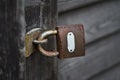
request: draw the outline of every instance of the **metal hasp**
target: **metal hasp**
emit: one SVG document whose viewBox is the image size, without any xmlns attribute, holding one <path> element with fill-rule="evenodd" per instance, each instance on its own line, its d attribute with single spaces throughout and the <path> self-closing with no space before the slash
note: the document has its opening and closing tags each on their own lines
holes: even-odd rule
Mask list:
<svg viewBox="0 0 120 80">
<path fill-rule="evenodd" d="M 35 48 L 33 42 L 33 41 L 37 39 L 40 33 L 41 28 L 40 30 L 40 28 L 36 28 L 34 29 L 33 29 L 26 33 L 25 38 L 25 57 L 29 57 L 35 50 Z M 45 42 L 46 42 L 46 41 L 45 40 Z"/>
<path fill-rule="evenodd" d="M 60 53 L 56 51 L 46 51 L 41 45 L 41 41 L 42 41 L 49 36 L 54 35 L 58 34 L 57 33 L 57 30 L 49 30 L 47 31 L 46 31 L 40 34 L 40 37 L 39 35 L 38 40 L 34 40 L 34 43 L 37 44 L 38 44 L 38 50 L 42 52 L 43 55 L 51 57 L 54 56 L 56 56 Z"/>
<path fill-rule="evenodd" d="M 57 30 L 51 30 L 43 32 L 42 33 L 40 28 L 36 28 L 31 30 L 27 33 L 26 32 L 25 39 L 25 57 L 29 57 L 35 50 L 35 44 L 37 47 L 39 52 L 40 51 L 43 55 L 48 56 L 57 56 L 59 53 L 56 51 L 47 51 L 40 45 L 47 42 L 47 39 L 45 39 L 46 37 L 57 34 Z"/>
<path fill-rule="evenodd" d="M 56 29 L 54 30 L 43 31 L 39 28 L 37 28 L 33 29 L 26 34 L 25 39 L 25 56 L 28 57 L 33 53 L 36 49 L 42 53 L 40 54 L 46 55 L 44 56 L 54 57 L 52 56 L 57 56 L 61 59 L 76 57 L 84 56 L 85 54 L 85 45 L 84 32 L 83 25 L 79 24 L 75 24 L 77 25 L 69 25 L 56 27 Z M 56 36 L 57 47 L 57 51 L 48 51 L 43 48 L 42 45 L 43 44 L 47 42 L 47 37 L 51 36 L 54 35 Z"/>
</svg>

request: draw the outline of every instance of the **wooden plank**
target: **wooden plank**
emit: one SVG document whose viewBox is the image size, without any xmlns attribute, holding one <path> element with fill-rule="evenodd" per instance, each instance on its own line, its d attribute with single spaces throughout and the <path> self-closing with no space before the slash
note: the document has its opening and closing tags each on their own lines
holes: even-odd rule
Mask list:
<svg viewBox="0 0 120 80">
<path fill-rule="evenodd" d="M 24 63 L 25 58 L 23 56 L 23 52 L 24 42 L 23 44 L 25 30 L 24 25 L 24 7 L 23 3 L 24 4 L 23 0 L 0 0 L 0 80 L 26 80 L 23 78 L 25 77 L 24 74 L 25 61 Z"/>
<path fill-rule="evenodd" d="M 86 43 L 90 43 L 96 40 L 112 33 L 120 29 L 120 23 L 119 25 L 120 17 L 119 19 L 120 15 L 119 13 L 120 9 L 120 0 L 116 0 L 118 1 L 112 1 L 106 2 L 99 4 L 94 5 L 80 9 L 74 10 L 73 11 L 64 13 L 59 15 L 59 22 L 58 20 L 59 25 L 72 24 L 78 24 L 80 23 L 84 25 L 85 31 Z"/>
<path fill-rule="evenodd" d="M 59 12 L 63 12 L 77 8 L 83 7 L 86 6 L 97 3 L 104 1 L 106 0 L 58 0 L 58 10 Z"/>
<path fill-rule="evenodd" d="M 118 65 L 115 65 L 108 69 L 90 78 L 89 80 L 104 80 L 102 79 L 107 80 L 119 80 L 120 78 L 120 64 L 116 64 Z"/>
<path fill-rule="evenodd" d="M 27 31 L 31 30 L 33 28 L 38 27 L 44 29 L 42 30 L 46 30 L 53 29 L 56 25 L 57 13 L 56 8 L 57 10 L 57 5 L 55 4 L 57 4 L 56 0 L 42 0 L 40 3 L 36 0 L 32 1 L 33 0 L 29 0 L 29 3 L 32 4 L 35 2 L 36 3 L 39 3 L 39 5 L 40 6 L 30 6 L 25 8 L 26 18 L 26 22 L 27 26 L 26 27 Z M 57 62 L 56 57 L 48 57 L 44 56 L 39 52 L 36 51 L 36 52 L 32 54 L 29 58 L 26 59 L 26 80 L 57 80 Z M 54 38 L 49 38 L 48 43 L 45 44 L 46 51 L 47 50 L 54 50 L 55 48 L 54 44 L 55 42 Z"/>
<path fill-rule="evenodd" d="M 97 3 L 104 1 L 107 1 L 105 0 L 58 0 L 58 12 L 63 12 L 73 9 L 80 7 L 87 6 L 92 4 Z M 26 7 L 31 6 L 39 6 L 39 2 L 40 4 L 41 0 L 25 0 L 25 5 Z"/>
<path fill-rule="evenodd" d="M 119 47 L 120 43 L 119 45 L 120 37 L 120 31 L 118 32 L 117 33 L 105 38 L 105 39 L 99 41 L 91 45 L 88 45 L 86 48 L 86 55 L 85 57 L 73 58 L 74 59 L 60 60 L 59 63 L 59 80 L 87 80 L 91 79 L 91 77 L 102 72 L 106 70 L 110 70 L 108 69 L 118 64 L 120 64 L 120 57 L 119 59 L 120 53 L 119 55 L 120 51 Z"/>
<path fill-rule="evenodd" d="M 62 60 L 59 61 L 59 80 L 90 80 L 94 79 L 95 80 L 99 80 L 99 79 L 93 77 L 96 75 L 106 70 L 108 71 L 110 68 L 120 63 L 119 52 L 120 54 L 119 45 L 120 37 L 120 33 L 116 33 L 116 32 L 120 32 L 120 24 L 119 26 L 120 16 L 119 11 L 120 11 L 119 7 L 120 1 L 108 1 L 110 2 L 105 2 L 100 4 L 92 5 L 88 7 L 77 9 L 70 12 L 68 12 L 60 14 L 59 18 L 59 25 L 83 23 L 85 27 L 86 37 L 86 41 L 87 47 L 86 56 L 84 57 L 70 59 Z M 108 79 L 107 78 L 107 76 L 105 80 L 109 80 L 109 78 Z M 114 35 L 111 35 L 112 34 Z M 92 44 L 89 44 L 90 43 Z"/>
</svg>

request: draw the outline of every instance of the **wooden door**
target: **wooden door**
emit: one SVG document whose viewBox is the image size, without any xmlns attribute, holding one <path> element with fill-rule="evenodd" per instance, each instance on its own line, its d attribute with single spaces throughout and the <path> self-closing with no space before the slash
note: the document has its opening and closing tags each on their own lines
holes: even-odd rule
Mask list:
<svg viewBox="0 0 120 80">
<path fill-rule="evenodd" d="M 25 58 L 24 55 L 24 41 L 25 33 L 32 29 L 37 27 L 45 30 L 52 29 L 56 26 L 57 12 L 57 4 L 56 0 L 0 0 L 0 80 L 57 80 L 57 62 L 56 57 L 52 57 L 52 58 L 41 55 L 40 52 L 36 52 L 29 57 L 30 58 Z M 45 44 L 45 48 L 47 48 L 47 50 L 53 50 L 55 49 L 54 42 L 54 37 L 50 37 L 48 42 L 49 43 Z"/>
<path fill-rule="evenodd" d="M 34 28 L 42 28 L 43 30 L 47 30 L 54 29 L 55 25 L 56 27 L 57 19 L 57 1 L 55 0 L 26 0 L 25 3 L 25 13 L 26 27 L 26 31 L 28 31 Z M 57 80 L 57 62 L 56 57 L 49 57 L 43 56 L 40 52 L 36 52 L 31 55 L 31 56 L 26 59 L 26 79 L 29 80 Z M 55 50 L 55 42 L 54 37 L 50 37 L 48 41 L 45 45 L 46 50 Z"/>
<path fill-rule="evenodd" d="M 24 53 L 23 49 L 24 45 L 25 26 L 24 15 L 24 9 L 23 0 L 0 0 L 0 80 L 24 80 L 25 75 L 24 74 L 25 58 L 23 57 Z"/>
</svg>

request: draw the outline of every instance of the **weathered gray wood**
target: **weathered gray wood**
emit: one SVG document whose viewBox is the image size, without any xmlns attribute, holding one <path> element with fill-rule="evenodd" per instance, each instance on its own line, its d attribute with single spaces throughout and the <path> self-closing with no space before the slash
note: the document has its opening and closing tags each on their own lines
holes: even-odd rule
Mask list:
<svg viewBox="0 0 120 80">
<path fill-rule="evenodd" d="M 96 3 L 102 2 L 103 1 L 107 1 L 105 0 L 58 0 L 58 10 L 59 12 L 63 12 L 77 8 L 83 7 L 89 5 Z"/>
<path fill-rule="evenodd" d="M 59 17 L 59 22 L 58 20 L 59 25 L 72 24 L 78 24 L 80 23 L 84 25 L 85 31 L 86 32 L 85 35 L 86 43 L 89 43 L 95 41 L 95 40 L 114 32 L 115 31 L 119 30 L 120 28 L 120 13 L 119 15 L 120 7 L 119 9 L 120 5 L 120 0 L 115 0 L 117 1 L 113 1 L 105 2 L 100 4 L 92 5 L 88 7 L 82 8 L 61 14 Z"/>
<path fill-rule="evenodd" d="M 108 69 L 90 78 L 89 80 L 120 80 L 120 63 L 116 65 L 115 65 Z"/>
<path fill-rule="evenodd" d="M 116 64 L 120 64 L 120 53 L 119 55 L 120 51 L 119 47 L 120 35 L 120 30 L 119 32 L 115 34 L 110 37 L 110 36 L 91 45 L 88 45 L 86 48 L 86 55 L 85 57 L 69 59 L 67 60 L 63 60 L 59 61 L 59 80 L 87 80 L 91 79 L 91 77 L 95 76 L 95 75 L 100 73 L 106 70 L 110 70 L 108 69 L 110 68 L 116 65 Z M 110 79 L 105 79 L 108 80 Z M 118 78 L 120 78 L 119 76 Z"/>
<path fill-rule="evenodd" d="M 72 24 L 76 24 L 80 23 L 84 24 L 86 35 L 85 33 L 86 39 L 86 56 L 84 57 L 70 59 L 62 60 L 59 61 L 59 80 L 104 80 L 118 80 L 120 79 L 119 74 L 119 70 L 118 66 L 116 70 L 116 67 L 119 63 L 120 65 L 120 57 L 119 59 L 120 53 L 119 45 L 120 39 L 120 16 L 119 12 L 120 10 L 120 1 L 118 0 L 112 0 L 108 2 L 107 1 L 99 4 L 95 4 L 87 7 L 87 6 L 83 8 L 79 8 L 68 12 L 62 13 L 60 14 L 59 19 L 59 25 Z M 112 75 L 115 74 L 116 72 L 116 75 Z"/>
<path fill-rule="evenodd" d="M 58 0 L 58 4 L 57 2 L 58 6 L 58 12 L 63 12 L 74 9 L 80 7 L 82 7 L 87 6 L 92 4 L 97 3 L 104 1 L 107 1 L 105 0 Z M 25 0 L 25 4 L 26 8 L 28 6 L 39 6 L 39 2 L 40 4 L 41 0 Z"/>
<path fill-rule="evenodd" d="M 57 4 L 56 0 L 38 0 L 41 2 L 37 2 L 37 0 L 29 0 L 27 1 L 31 4 L 34 4 L 34 2 L 39 4 L 39 7 L 38 5 L 36 6 L 29 6 L 25 8 L 26 18 L 26 25 L 27 25 L 26 27 L 27 31 L 28 31 L 33 28 L 38 27 L 43 29 L 44 30 L 52 29 L 56 26 L 57 12 L 57 7 L 56 3 Z M 26 80 L 57 80 L 57 61 L 55 57 L 48 57 L 44 56 L 39 52 L 36 51 L 36 52 L 32 54 L 29 58 L 26 59 Z M 49 38 L 48 43 L 45 44 L 46 51 L 47 50 L 54 50 L 55 46 L 54 48 L 54 43 L 55 43 L 53 38 Z"/>
<path fill-rule="evenodd" d="M 26 80 L 24 79 L 25 75 L 24 73 L 25 67 L 24 69 L 25 65 L 24 66 L 25 62 L 24 63 L 25 58 L 23 57 L 24 37 L 25 32 L 24 19 L 24 7 L 23 3 L 24 4 L 23 0 L 0 0 L 0 80 Z"/>
</svg>

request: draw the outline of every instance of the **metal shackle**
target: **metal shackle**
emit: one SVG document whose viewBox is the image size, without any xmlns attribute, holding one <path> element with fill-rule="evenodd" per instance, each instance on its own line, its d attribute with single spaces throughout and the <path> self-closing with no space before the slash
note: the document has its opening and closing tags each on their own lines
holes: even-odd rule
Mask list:
<svg viewBox="0 0 120 80">
<path fill-rule="evenodd" d="M 36 44 L 38 44 L 37 49 L 38 47 L 38 49 L 43 55 L 51 57 L 54 56 L 56 56 L 60 53 L 57 51 L 47 51 L 40 45 L 43 43 L 47 42 L 47 39 L 45 39 L 49 36 L 58 34 L 57 33 L 57 30 L 50 30 L 46 31 L 42 33 L 39 35 L 38 40 L 36 40 L 32 41 Z"/>
</svg>

